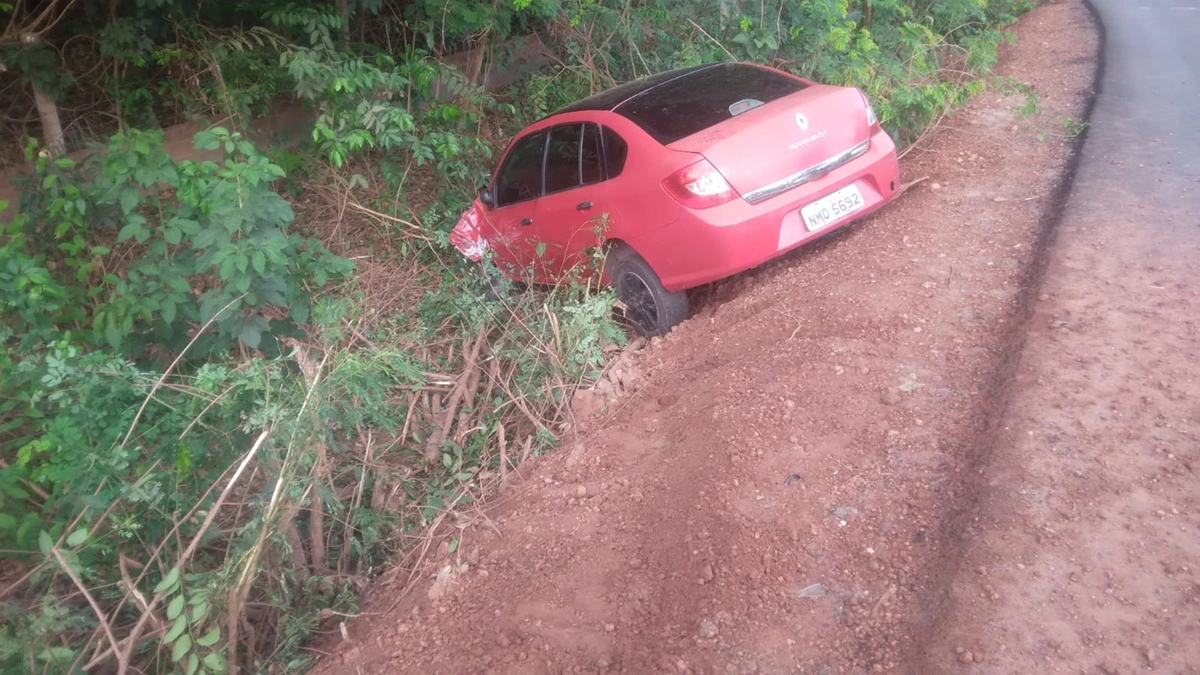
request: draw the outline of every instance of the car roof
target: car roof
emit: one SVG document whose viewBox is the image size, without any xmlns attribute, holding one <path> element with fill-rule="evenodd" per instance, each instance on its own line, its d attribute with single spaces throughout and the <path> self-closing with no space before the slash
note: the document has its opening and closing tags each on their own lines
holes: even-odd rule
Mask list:
<svg viewBox="0 0 1200 675">
<path fill-rule="evenodd" d="M 651 91 L 657 87 L 700 71 L 723 65 L 733 65 L 728 62 L 718 62 L 676 69 L 660 73 L 644 78 L 625 83 L 582 99 L 557 110 L 547 116 L 547 118 L 562 114 L 586 111 L 611 111 L 633 98 Z"/>
</svg>

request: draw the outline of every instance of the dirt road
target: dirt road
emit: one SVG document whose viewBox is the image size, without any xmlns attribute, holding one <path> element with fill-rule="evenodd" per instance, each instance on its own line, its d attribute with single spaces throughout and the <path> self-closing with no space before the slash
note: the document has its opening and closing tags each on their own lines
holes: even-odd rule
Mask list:
<svg viewBox="0 0 1200 675">
<path fill-rule="evenodd" d="M 1041 612 L 1026 592 L 1044 546 L 1068 553 L 1066 539 L 1052 539 L 1013 508 L 1044 505 L 1056 455 L 1039 455 L 1039 465 L 1011 454 L 1000 421 L 1019 412 L 1053 412 L 1062 428 L 1055 446 L 1080 453 L 1103 441 L 1117 447 L 1155 416 L 1158 400 L 1184 395 L 1178 368 L 1162 388 L 1131 380 L 1132 364 L 1079 381 L 1067 371 L 1052 386 L 1066 394 L 1021 405 L 1007 393 L 1018 362 L 1025 387 L 1036 339 L 1021 351 L 1047 233 L 1093 81 L 1097 39 L 1090 16 L 1078 0 L 1063 0 L 1031 12 L 1016 27 L 1017 45 L 1005 49 L 997 73 L 1032 86 L 1037 100 L 1000 83 L 948 119 L 931 143 L 903 160 L 905 179 L 929 177 L 880 214 L 807 250 L 718 286 L 679 330 L 641 352 L 639 384 L 599 417 L 585 420 L 560 451 L 525 465 L 487 510 L 461 514 L 451 530 L 460 542 L 453 554 L 442 548 L 413 594 L 398 598 L 401 583 L 380 583 L 342 641 L 336 623 L 327 624 L 320 673 L 739 673 L 932 672 L 968 668 L 981 672 L 1042 672 L 1042 654 L 1027 648 L 1036 635 L 1016 636 L 1026 612 Z M 1116 455 L 1071 466 L 1084 474 L 1067 514 L 1083 518 L 1091 500 L 1128 497 L 1127 484 L 1114 482 L 1126 460 Z M 1037 318 L 1053 337 L 1104 328 L 1096 311 L 1107 297 L 1091 278 L 1067 312 Z M 1152 477 L 1165 481 L 1160 465 L 1186 472 L 1180 450 L 1143 457 L 1146 465 L 1129 466 L 1150 493 Z M 1043 402 L 1095 401 L 1085 435 L 1067 424 L 1073 413 Z M 1114 363 L 1106 344 L 1081 343 L 1079 364 Z M 1161 287 L 1181 282 L 1176 267 L 1144 270 L 1133 275 Z M 1134 394 L 1069 397 L 1092 384 L 1136 389 Z M 1104 568 L 1094 565 L 1079 573 L 1091 593 L 1103 594 Z M 1089 256 L 1100 256 L 1112 235 L 1108 230 L 1081 244 Z M 981 587 L 969 570 L 987 567 L 987 605 L 973 604 Z M 1191 577 L 1172 566 L 1173 584 L 1154 586 L 1181 594 Z M 1162 312 L 1149 296 L 1137 295 L 1137 311 Z M 1165 506 L 1156 529 L 1183 523 Z M 1196 339 L 1181 316 L 1175 343 Z M 1177 434 L 1184 417 L 1175 417 L 1154 433 Z M 1189 514 L 1191 497 L 1182 493 L 1171 508 Z M 1082 258 L 1070 264 L 1108 272 L 1098 261 Z M 1116 319 L 1128 331 L 1141 327 L 1133 315 Z M 1067 297 L 1068 288 L 1048 290 L 1048 301 Z M 1083 521 L 1053 530 L 1085 532 Z M 1013 499 L 1028 484 L 1029 499 Z M 1173 554 L 1171 565 L 1193 564 Z"/>
<path fill-rule="evenodd" d="M 944 615 L 921 672 L 935 673 L 954 649 L 985 651 L 994 672 L 1130 673 L 1148 670 L 1166 673 L 1200 673 L 1200 505 L 1196 472 L 1200 467 L 1200 149 L 1194 110 L 1200 99 L 1200 2 L 1095 0 L 1107 32 L 1106 67 L 1076 179 L 1055 240 L 1007 411 L 998 420 L 989 455 L 980 459 L 976 479 L 982 503 L 970 516 L 971 535 L 961 572 L 953 585 L 953 603 Z"/>
</svg>

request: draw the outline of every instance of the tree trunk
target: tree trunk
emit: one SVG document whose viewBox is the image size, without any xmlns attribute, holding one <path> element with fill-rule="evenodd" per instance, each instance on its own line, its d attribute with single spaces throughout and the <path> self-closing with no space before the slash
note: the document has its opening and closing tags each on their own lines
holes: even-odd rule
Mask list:
<svg viewBox="0 0 1200 675">
<path fill-rule="evenodd" d="M 43 141 L 52 157 L 58 157 L 65 154 L 65 145 L 62 128 L 57 105 L 53 98 L 33 83 L 35 103 L 40 119 L 43 131 Z"/>
<path fill-rule="evenodd" d="M 350 17 L 348 5 L 348 0 L 335 0 L 335 9 L 337 14 L 341 20 L 341 24 L 339 32 L 343 48 L 347 45 L 350 33 Z"/>
</svg>

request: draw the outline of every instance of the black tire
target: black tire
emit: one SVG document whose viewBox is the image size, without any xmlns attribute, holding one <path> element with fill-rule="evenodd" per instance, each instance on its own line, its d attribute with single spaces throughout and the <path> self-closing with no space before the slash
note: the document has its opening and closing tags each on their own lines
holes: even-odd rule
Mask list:
<svg viewBox="0 0 1200 675">
<path fill-rule="evenodd" d="M 619 298 L 625 306 L 625 318 L 638 332 L 647 337 L 665 335 L 676 325 L 687 318 L 689 309 L 686 292 L 671 292 L 665 289 L 658 276 L 644 259 L 631 248 L 619 243 L 611 249 L 605 259 L 605 271 Z"/>
</svg>

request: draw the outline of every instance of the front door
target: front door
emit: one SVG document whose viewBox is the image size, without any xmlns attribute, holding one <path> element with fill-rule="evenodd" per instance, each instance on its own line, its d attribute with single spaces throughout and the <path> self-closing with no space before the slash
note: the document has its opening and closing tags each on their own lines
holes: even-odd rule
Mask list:
<svg viewBox="0 0 1200 675">
<path fill-rule="evenodd" d="M 535 221 L 537 198 L 541 192 L 543 158 L 546 134 L 538 131 L 517 141 L 502 163 L 492 188 L 496 206 L 484 213 L 486 237 L 496 263 L 511 279 L 530 280 L 533 276 L 538 249 Z"/>
</svg>

